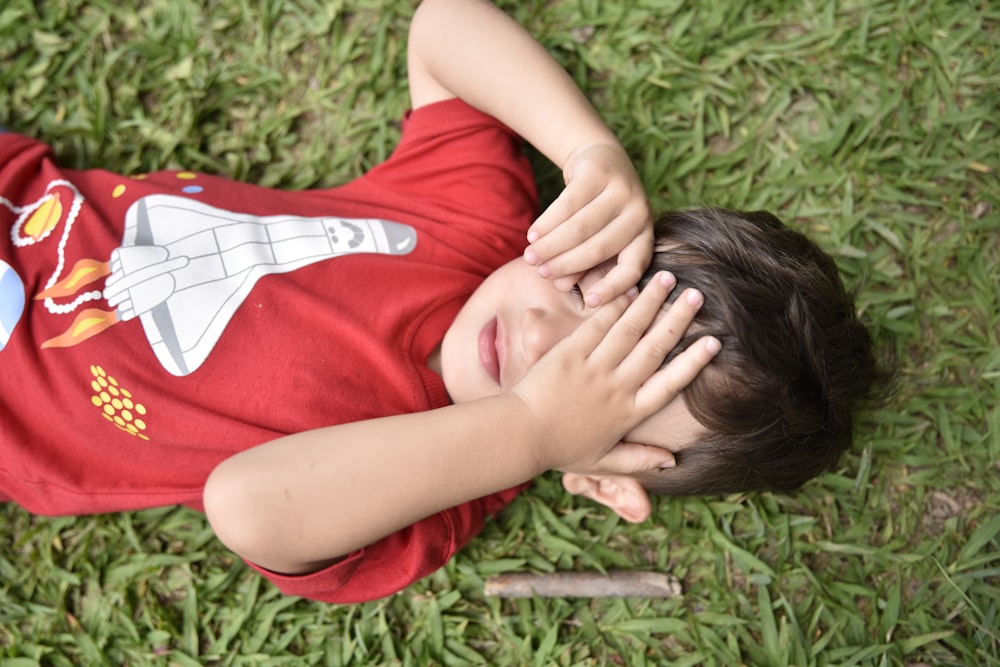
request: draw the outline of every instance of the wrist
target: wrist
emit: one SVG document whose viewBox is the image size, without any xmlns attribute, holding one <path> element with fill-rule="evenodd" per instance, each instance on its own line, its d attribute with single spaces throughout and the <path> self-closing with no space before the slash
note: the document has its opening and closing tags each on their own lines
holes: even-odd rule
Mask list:
<svg viewBox="0 0 1000 667">
<path fill-rule="evenodd" d="M 523 395 L 516 387 L 496 397 L 504 402 L 503 411 L 507 417 L 505 421 L 507 431 L 510 435 L 509 446 L 518 453 L 527 469 L 533 470 L 532 477 L 557 468 L 560 463 L 553 454 L 554 435 L 550 431 L 550 422 L 533 407 L 530 397 Z"/>
<path fill-rule="evenodd" d="M 626 185 L 630 191 L 634 189 L 642 190 L 638 175 L 630 157 L 620 143 L 613 136 L 605 140 L 577 144 L 569 154 L 565 163 L 561 166 L 564 182 L 568 185 L 581 173 L 588 172 L 609 183 L 616 181 Z"/>
<path fill-rule="evenodd" d="M 573 163 L 583 155 L 590 153 L 602 154 L 619 158 L 631 165 L 631 161 L 622 145 L 611 131 L 605 127 L 606 133 L 590 137 L 586 140 L 575 143 L 567 155 L 563 163 L 558 165 L 564 174 L 572 167 Z"/>
</svg>

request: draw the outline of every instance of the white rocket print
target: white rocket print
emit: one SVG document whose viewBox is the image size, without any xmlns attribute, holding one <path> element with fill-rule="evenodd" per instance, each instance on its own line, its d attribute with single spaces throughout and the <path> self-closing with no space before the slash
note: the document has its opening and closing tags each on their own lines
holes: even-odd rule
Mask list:
<svg viewBox="0 0 1000 667">
<path fill-rule="evenodd" d="M 122 321 L 139 317 L 155 355 L 167 371 L 176 376 L 189 375 L 205 361 L 235 312 L 262 276 L 292 271 L 313 263 L 353 253 L 407 254 L 416 247 L 416 232 L 412 227 L 387 220 L 328 217 L 307 218 L 285 215 L 262 217 L 227 211 L 187 198 L 168 195 L 150 195 L 137 201 L 127 210 L 122 246 L 112 252 L 104 296 Z"/>
</svg>

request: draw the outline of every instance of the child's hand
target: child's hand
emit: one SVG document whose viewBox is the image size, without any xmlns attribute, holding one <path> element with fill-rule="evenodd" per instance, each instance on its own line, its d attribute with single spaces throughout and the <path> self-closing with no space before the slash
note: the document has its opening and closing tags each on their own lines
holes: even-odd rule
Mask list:
<svg viewBox="0 0 1000 667">
<path fill-rule="evenodd" d="M 708 336 L 690 347 L 663 368 L 659 368 L 667 354 L 681 338 L 704 300 L 699 292 L 688 289 L 661 318 L 656 317 L 675 282 L 671 274 L 661 273 L 633 300 L 623 295 L 601 308 L 571 335 L 551 349 L 511 391 L 525 405 L 539 463 L 546 469 L 568 469 L 581 470 L 606 467 L 607 461 L 602 461 L 626 433 L 668 404 L 689 384 L 720 348 L 717 340 Z"/>
<path fill-rule="evenodd" d="M 590 144 L 573 151 L 563 169 L 566 188 L 529 228 L 528 239 L 531 244 L 523 254 L 527 262 L 538 267 L 540 275 L 553 278 L 558 288 L 567 292 L 588 271 L 617 256 L 617 263 L 584 294 L 588 306 L 597 306 L 623 294 L 638 282 L 652 257 L 653 237 L 652 220 L 647 197 L 630 160 L 622 148 L 612 144 Z"/>
</svg>

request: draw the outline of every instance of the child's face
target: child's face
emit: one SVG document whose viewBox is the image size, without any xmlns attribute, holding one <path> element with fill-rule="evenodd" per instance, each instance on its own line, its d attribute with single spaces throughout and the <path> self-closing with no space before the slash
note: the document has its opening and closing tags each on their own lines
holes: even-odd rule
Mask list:
<svg viewBox="0 0 1000 667">
<path fill-rule="evenodd" d="M 550 280 L 539 277 L 535 269 L 519 258 L 508 263 L 489 276 L 467 301 L 446 333 L 441 348 L 441 371 L 447 390 L 453 401 L 462 402 L 497 394 L 515 385 L 549 349 L 572 332 L 596 311 L 585 305 L 578 291 L 560 292 Z M 678 451 L 695 440 L 704 429 L 689 413 L 679 396 L 668 406 L 627 434 L 624 440 Z M 588 274 L 579 282 L 583 291 L 600 276 Z"/>
</svg>

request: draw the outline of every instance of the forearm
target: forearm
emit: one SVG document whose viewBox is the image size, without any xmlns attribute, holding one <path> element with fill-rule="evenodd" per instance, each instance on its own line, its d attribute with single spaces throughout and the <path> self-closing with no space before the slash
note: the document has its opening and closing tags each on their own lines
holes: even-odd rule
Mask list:
<svg viewBox="0 0 1000 667">
<path fill-rule="evenodd" d="M 209 520 L 222 541 L 242 556 L 266 568 L 290 574 L 311 571 L 436 512 L 528 480 L 548 469 L 600 471 L 623 436 L 674 400 L 719 349 L 717 344 L 692 345 L 665 367 L 659 368 L 668 350 L 678 343 L 702 301 L 695 291 L 676 301 L 662 318 L 662 305 L 675 281 L 662 273 L 637 296 L 621 296 L 598 310 L 538 360 L 518 383 L 502 394 L 430 411 L 357 422 L 296 434 L 241 452 L 220 464 L 205 483 L 204 504 Z M 659 466 L 664 457 L 648 446 L 642 465 L 628 464 L 628 473 Z"/>
<path fill-rule="evenodd" d="M 275 571 L 294 573 L 316 569 L 337 558 L 443 509 L 526 481 L 543 471 L 533 451 L 530 429 L 518 417 L 519 398 L 505 395 L 430 411 L 342 425 L 296 434 L 250 449 L 223 462 L 206 483 L 205 504 L 210 521 L 222 541 L 249 560 Z"/>
<path fill-rule="evenodd" d="M 450 93 L 504 122 L 532 144 L 562 169 L 574 148 L 593 143 L 619 143 L 566 72 L 521 26 L 492 5 L 479 0 L 425 0 L 417 10 L 410 32 L 409 53 L 411 88 L 415 96 L 445 97 Z"/>
</svg>

